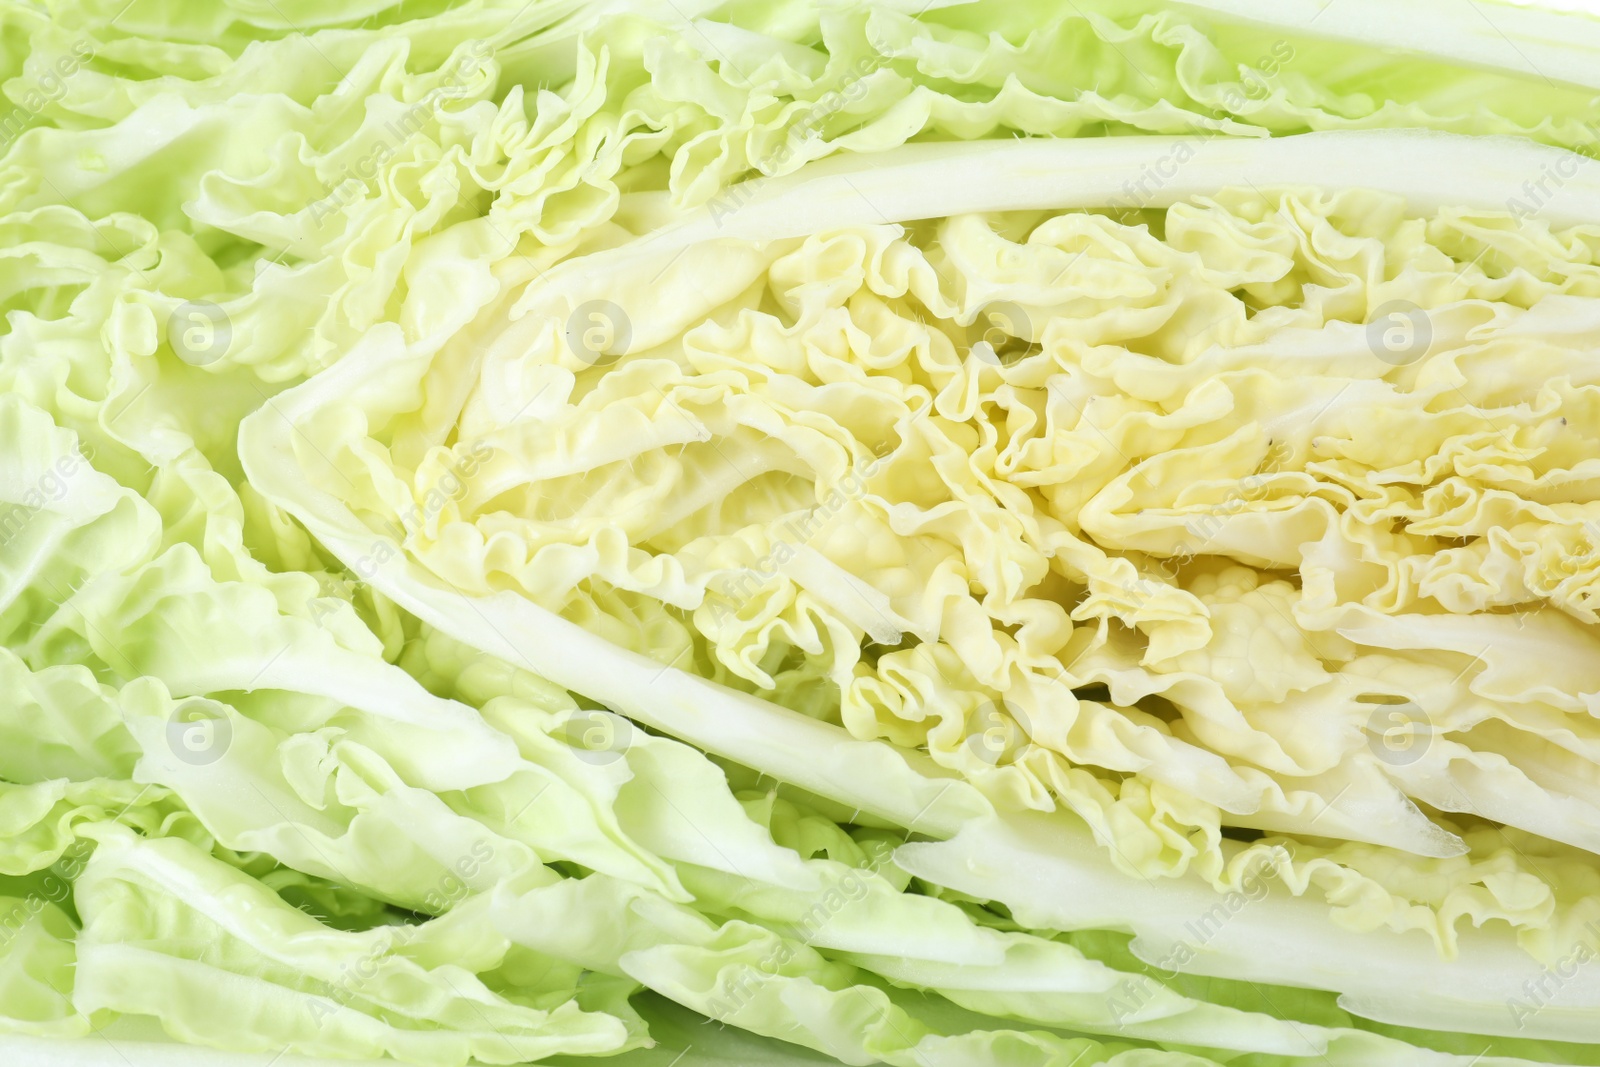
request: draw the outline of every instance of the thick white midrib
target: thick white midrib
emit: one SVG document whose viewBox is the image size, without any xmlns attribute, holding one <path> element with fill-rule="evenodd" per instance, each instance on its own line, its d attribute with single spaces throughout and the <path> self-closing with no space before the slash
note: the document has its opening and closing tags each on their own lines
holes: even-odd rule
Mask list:
<svg viewBox="0 0 1600 1067">
<path fill-rule="evenodd" d="M 1528 202 L 1534 216 L 1558 227 L 1600 221 L 1600 161 L 1517 137 L 1464 135 L 1428 130 L 1323 131 L 1268 139 L 1214 134 L 912 143 L 873 156 L 836 155 L 780 178 L 755 180 L 732 188 L 678 224 L 643 240 L 675 250 L 696 241 L 726 238 L 760 241 L 803 236 L 830 229 L 1006 210 L 1132 206 L 1161 207 L 1248 183 L 1266 193 L 1284 188 L 1368 189 L 1401 196 L 1419 214 L 1454 206 L 1505 211 L 1509 201 Z M 1535 205 L 1523 185 L 1548 173 L 1571 172 L 1547 183 L 1543 202 Z"/>
<path fill-rule="evenodd" d="M 1556 983 L 1541 1010 L 1519 1025 L 1507 1007 L 1510 998 L 1529 999 L 1524 983 L 1540 976 L 1544 968 L 1505 935 L 1472 929 L 1460 932 L 1458 959 L 1443 961 L 1423 933 L 1361 932 L 1334 925 L 1320 900 L 1290 897 L 1275 887 L 1259 899 L 1226 898 L 1192 877 L 1142 881 L 1075 858 L 1095 846 L 1086 833 L 1051 817 L 1023 813 L 968 833 L 961 842 L 910 844 L 897 851 L 897 863 L 914 875 L 957 890 L 1008 904 L 1024 922 L 1066 929 L 1114 928 L 1135 932 L 1134 952 L 1147 962 L 1167 970 L 1180 960 L 1184 972 L 1277 985 L 1325 989 L 1343 993 L 1358 1014 L 1404 1025 L 1426 1025 L 1418 1016 L 1426 1012 L 1444 1029 L 1552 1039 L 1594 1041 L 1600 1032 L 1600 974 L 1581 967 L 1572 978 Z M 1404 1001 L 1410 1010 L 1381 1010 L 1386 1000 Z"/>
<path fill-rule="evenodd" d="M 741 693 L 616 646 L 508 591 L 478 598 L 436 587 L 437 579 L 407 559 L 394 561 L 370 578 L 372 584 L 409 611 L 451 635 L 656 729 L 795 785 L 925 833 L 950 837 L 983 802 L 968 783 L 940 776 L 930 758 L 896 752 L 882 743 L 858 741 L 838 728 Z M 365 541 L 312 525 L 322 543 L 341 558 L 359 558 Z"/>
<path fill-rule="evenodd" d="M 985 212 L 1138 206 L 1161 208 L 1248 183 L 1266 195 L 1285 189 L 1365 189 L 1400 196 L 1413 214 L 1428 215 L 1444 208 L 1522 212 L 1555 228 L 1600 222 L 1600 160 L 1515 137 L 1480 137 L 1425 130 L 1323 131 L 1275 138 L 1210 134 L 914 143 L 869 156 L 842 154 L 823 159 L 784 177 L 755 179 L 732 187 L 680 219 L 623 245 L 556 264 L 514 299 L 512 321 L 530 315 L 561 320 L 583 301 L 606 298 L 627 306 L 626 290 L 635 279 L 643 286 L 695 245 L 724 242 L 720 255 L 829 231 Z M 636 353 L 660 341 L 639 328 L 628 350 Z"/>
<path fill-rule="evenodd" d="M 1545 80 L 1600 90 L 1600 65 L 1592 59 L 1600 47 L 1600 22 L 1584 13 L 1564 13 L 1533 7 L 1465 0 L 1303 0 L 1172 0 L 1174 5 L 1220 15 L 1223 20 L 1283 30 L 1297 36 L 1339 41 L 1475 68 L 1507 72 L 1538 81 Z"/>
</svg>

